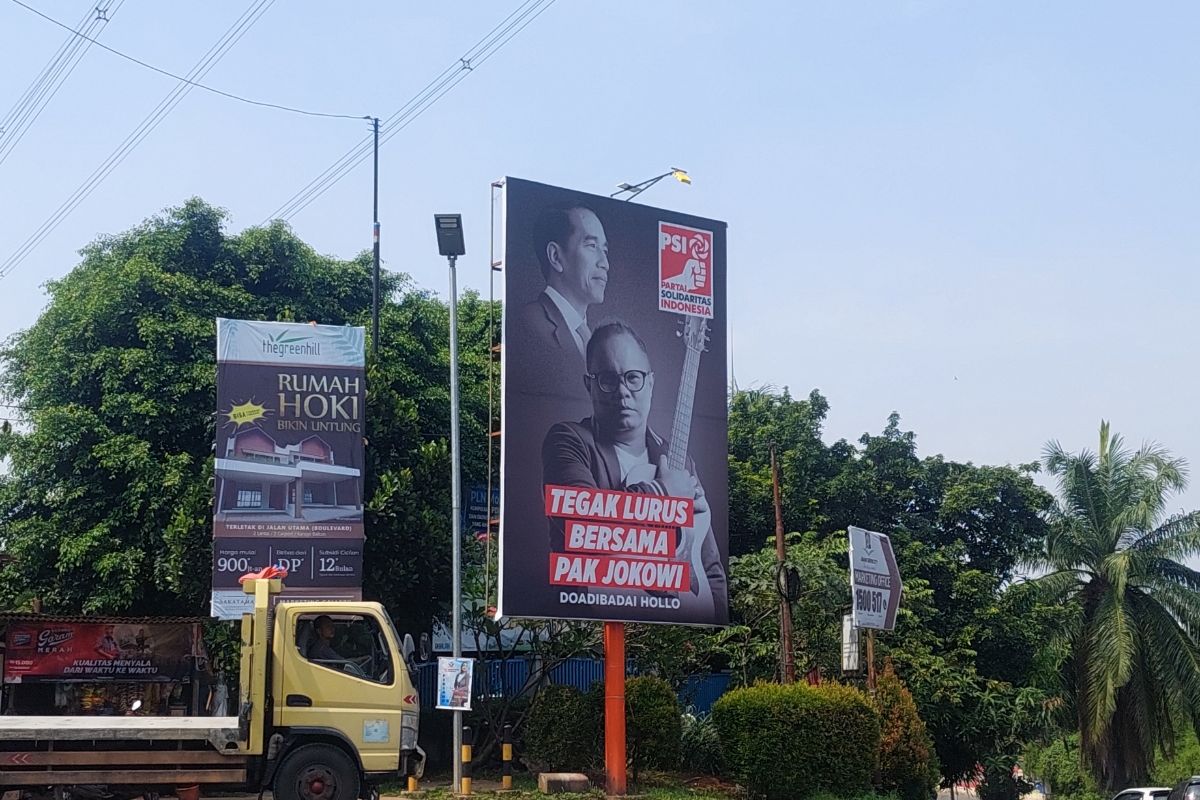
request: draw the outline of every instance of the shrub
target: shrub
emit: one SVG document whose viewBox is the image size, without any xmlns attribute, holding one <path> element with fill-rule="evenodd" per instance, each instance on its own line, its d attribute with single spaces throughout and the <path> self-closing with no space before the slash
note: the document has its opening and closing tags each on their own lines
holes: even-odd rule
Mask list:
<svg viewBox="0 0 1200 800">
<path fill-rule="evenodd" d="M 1014 759 L 1002 755 L 985 758 L 983 766 L 983 779 L 977 789 L 979 800 L 1017 800 L 1032 791 L 1034 787 L 1025 778 L 1014 774 Z"/>
<path fill-rule="evenodd" d="M 669 683 L 657 676 L 630 677 L 626 682 L 626 704 L 627 714 L 626 727 L 628 755 L 634 782 L 643 769 L 675 769 L 679 766 L 682 731 L 682 715 L 677 696 Z"/>
<path fill-rule="evenodd" d="M 714 705 L 713 718 L 720 733 L 725 761 L 732 775 L 753 795 L 780 800 L 802 797 L 824 791 L 846 797 L 870 792 L 880 744 L 880 716 L 862 691 L 834 684 L 818 686 L 761 684 L 727 693 Z"/>
<path fill-rule="evenodd" d="M 685 714 L 682 719 L 681 754 L 681 766 L 688 771 L 716 775 L 722 773 L 722 758 L 720 734 L 710 715 L 701 715 Z"/>
<path fill-rule="evenodd" d="M 878 680 L 875 701 L 881 720 L 879 788 L 884 791 L 895 791 L 902 800 L 927 800 L 934 796 L 939 777 L 932 740 L 919 714 L 912 696 L 889 663 Z"/>
<path fill-rule="evenodd" d="M 1083 767 L 1078 732 L 1057 738 L 1047 743 L 1035 743 L 1028 745 L 1022 759 L 1024 773 L 1037 781 L 1042 781 L 1047 794 L 1059 800 L 1101 800 L 1102 796 L 1091 772 Z M 1159 771 L 1167 764 L 1160 759 L 1148 785 L 1172 786 L 1200 760 L 1200 753 L 1193 743 L 1192 752 L 1187 752 L 1186 747 L 1176 752 L 1184 760 L 1173 770 L 1169 765 L 1164 773 Z"/>
<path fill-rule="evenodd" d="M 599 732 L 603 730 L 598 721 L 593 698 L 572 687 L 551 684 L 539 692 L 530 709 L 524 728 L 524 761 L 531 771 L 583 771 L 591 767 L 595 761 L 599 746 Z"/>
</svg>

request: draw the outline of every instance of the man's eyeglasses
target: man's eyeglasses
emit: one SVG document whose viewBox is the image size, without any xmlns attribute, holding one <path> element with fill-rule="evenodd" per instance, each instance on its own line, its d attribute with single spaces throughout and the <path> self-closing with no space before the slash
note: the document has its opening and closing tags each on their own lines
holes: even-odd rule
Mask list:
<svg viewBox="0 0 1200 800">
<path fill-rule="evenodd" d="M 628 370 L 622 373 L 613 371 L 607 371 L 593 374 L 589 373 L 585 375 L 589 382 L 596 381 L 601 392 L 610 393 L 617 392 L 622 384 L 632 392 L 637 393 L 644 388 L 646 377 L 652 373 L 641 370 Z"/>
</svg>

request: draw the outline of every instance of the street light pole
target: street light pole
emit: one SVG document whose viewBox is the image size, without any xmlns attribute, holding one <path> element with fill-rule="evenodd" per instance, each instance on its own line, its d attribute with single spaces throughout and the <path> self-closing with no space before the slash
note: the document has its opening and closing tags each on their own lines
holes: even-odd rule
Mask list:
<svg viewBox="0 0 1200 800">
<path fill-rule="evenodd" d="M 452 616 L 453 658 L 461 658 L 461 546 L 462 542 L 461 519 L 461 494 L 459 409 L 458 340 L 456 272 L 456 255 L 448 255 L 450 296 L 450 381 L 452 473 L 452 569 L 453 573 L 452 590 L 453 603 Z M 454 733 L 454 788 L 462 786 L 462 711 L 455 710 L 453 719 Z"/>
<path fill-rule="evenodd" d="M 447 257 L 449 270 L 449 303 L 450 373 L 452 484 L 452 652 L 454 659 L 461 658 L 461 552 L 462 542 L 460 450 L 459 413 L 458 331 L 456 273 L 456 258 L 465 253 L 461 214 L 436 214 L 435 221 L 440 254 Z M 463 786 L 462 738 L 462 712 L 457 710 L 453 712 L 453 787 L 456 792 Z"/>
</svg>

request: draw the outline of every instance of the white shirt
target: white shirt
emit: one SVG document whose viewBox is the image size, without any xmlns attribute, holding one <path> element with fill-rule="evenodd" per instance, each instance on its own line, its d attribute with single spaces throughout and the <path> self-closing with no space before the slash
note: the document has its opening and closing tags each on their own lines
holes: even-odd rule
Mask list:
<svg viewBox="0 0 1200 800">
<path fill-rule="evenodd" d="M 578 313 L 572 305 L 553 287 L 547 286 L 545 292 L 561 313 L 567 326 L 570 330 L 580 353 L 586 358 L 586 343 L 579 332 L 579 327 L 586 323 L 586 319 Z"/>
<path fill-rule="evenodd" d="M 644 450 L 639 454 L 632 453 L 617 444 L 614 448 L 620 466 L 621 474 L 621 481 L 624 486 L 627 482 L 626 479 L 630 472 L 639 465 L 646 466 L 650 464 L 648 450 Z"/>
</svg>

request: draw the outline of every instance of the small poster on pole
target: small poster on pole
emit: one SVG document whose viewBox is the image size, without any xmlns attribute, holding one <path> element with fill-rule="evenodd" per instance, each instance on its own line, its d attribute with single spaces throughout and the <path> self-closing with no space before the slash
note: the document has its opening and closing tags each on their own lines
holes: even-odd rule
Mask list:
<svg viewBox="0 0 1200 800">
<path fill-rule="evenodd" d="M 438 657 L 438 686 L 436 707 L 443 710 L 462 711 L 471 711 L 474 659 L 466 658 Z"/>
<path fill-rule="evenodd" d="M 852 614 L 844 614 L 842 622 L 842 672 L 847 673 L 857 673 L 860 668 L 860 647 L 859 630 L 854 626 Z"/>
</svg>

